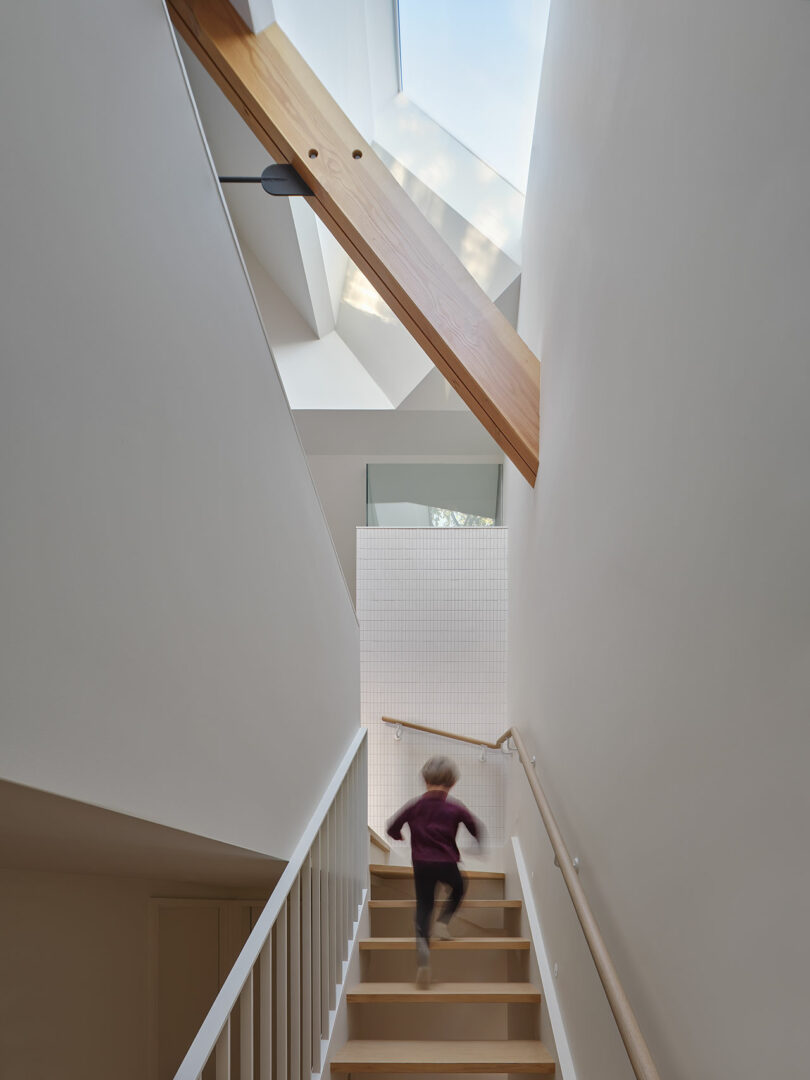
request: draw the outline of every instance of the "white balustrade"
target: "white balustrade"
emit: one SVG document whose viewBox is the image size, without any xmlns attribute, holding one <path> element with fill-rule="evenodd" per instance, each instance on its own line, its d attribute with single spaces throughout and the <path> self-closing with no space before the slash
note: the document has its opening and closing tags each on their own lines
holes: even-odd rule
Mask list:
<svg viewBox="0 0 810 1080">
<path fill-rule="evenodd" d="M 307 1080 L 321 1068 L 321 1041 L 329 1035 L 330 1011 L 334 1009 L 366 883 L 367 867 L 364 852 L 367 841 L 367 746 L 365 729 L 359 730 L 316 809 L 274 891 L 265 906 L 175 1076 L 175 1080 L 230 1080 L 237 1077 L 235 1063 L 237 1046 L 239 1080 Z"/>
</svg>

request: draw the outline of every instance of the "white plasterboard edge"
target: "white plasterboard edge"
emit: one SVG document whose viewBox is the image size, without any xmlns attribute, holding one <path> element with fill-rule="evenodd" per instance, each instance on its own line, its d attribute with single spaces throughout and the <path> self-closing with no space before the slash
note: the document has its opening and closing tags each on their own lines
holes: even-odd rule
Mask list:
<svg viewBox="0 0 810 1080">
<path fill-rule="evenodd" d="M 523 901 L 525 915 L 539 971 L 542 990 L 544 997 L 555 1046 L 559 1071 L 563 1080 L 577 1080 L 576 1072 L 567 1036 L 552 970 L 543 936 L 532 890 L 530 877 L 523 855 L 519 837 L 512 836 L 512 848 Z"/>
</svg>

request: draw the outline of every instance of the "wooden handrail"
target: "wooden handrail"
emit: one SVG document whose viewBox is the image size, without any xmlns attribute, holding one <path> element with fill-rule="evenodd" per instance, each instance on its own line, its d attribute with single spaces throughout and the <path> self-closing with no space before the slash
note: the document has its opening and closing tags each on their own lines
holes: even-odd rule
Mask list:
<svg viewBox="0 0 810 1080">
<path fill-rule="evenodd" d="M 661 1080 L 659 1074 L 601 933 L 556 820 L 535 772 L 519 731 L 512 726 L 494 743 L 448 732 L 414 723 L 383 717 L 385 723 L 394 724 L 497 750 L 511 738 L 514 744 L 542 819 L 613 1014 L 621 1037 L 637 1080 Z"/>
<path fill-rule="evenodd" d="M 383 715 L 382 720 L 386 724 L 413 729 L 458 741 L 493 749 L 499 749 L 509 736 L 509 731 L 496 742 L 492 742 L 450 732 L 407 721 L 400 721 Z"/>
</svg>

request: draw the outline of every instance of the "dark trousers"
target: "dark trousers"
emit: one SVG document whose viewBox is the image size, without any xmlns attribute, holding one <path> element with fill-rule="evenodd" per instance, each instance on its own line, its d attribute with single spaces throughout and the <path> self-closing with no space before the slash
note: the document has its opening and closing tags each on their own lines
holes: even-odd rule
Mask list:
<svg viewBox="0 0 810 1080">
<path fill-rule="evenodd" d="M 457 863 L 453 862 L 413 862 L 416 903 L 416 932 L 418 937 L 429 940 L 432 916 L 435 900 L 435 888 L 438 883 L 447 884 L 451 890 L 440 916 L 440 921 L 448 922 L 461 903 L 466 887 Z"/>
</svg>

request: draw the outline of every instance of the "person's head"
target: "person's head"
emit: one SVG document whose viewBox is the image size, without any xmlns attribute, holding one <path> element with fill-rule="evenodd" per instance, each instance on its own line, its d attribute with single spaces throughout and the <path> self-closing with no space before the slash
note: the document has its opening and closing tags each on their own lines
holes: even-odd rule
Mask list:
<svg viewBox="0 0 810 1080">
<path fill-rule="evenodd" d="M 422 769 L 422 776 L 427 787 L 432 788 L 441 788 L 449 791 L 457 782 L 459 775 L 458 768 L 453 760 L 445 756 L 433 756 L 425 764 Z"/>
</svg>

